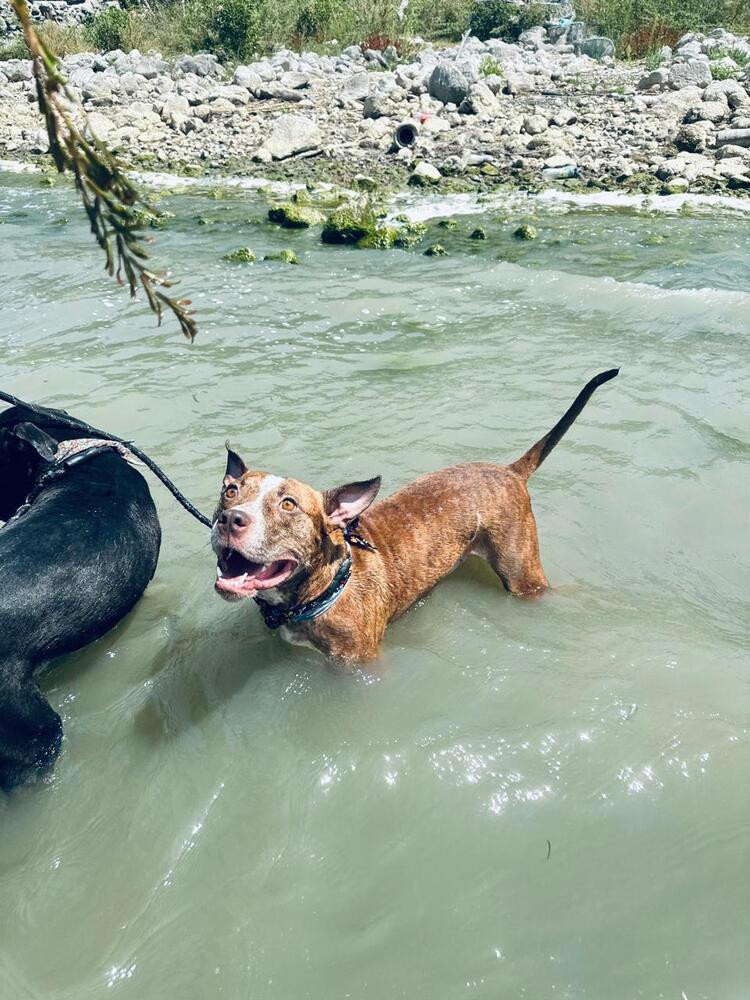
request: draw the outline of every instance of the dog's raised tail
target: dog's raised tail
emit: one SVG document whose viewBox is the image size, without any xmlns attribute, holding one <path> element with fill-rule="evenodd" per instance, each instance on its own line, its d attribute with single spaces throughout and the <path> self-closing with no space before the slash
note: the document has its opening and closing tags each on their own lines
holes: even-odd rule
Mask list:
<svg viewBox="0 0 750 1000">
<path fill-rule="evenodd" d="M 539 467 L 552 449 L 556 446 L 579 415 L 597 388 L 617 376 L 619 372 L 618 367 L 601 373 L 588 382 L 567 411 L 552 429 L 538 441 L 522 456 L 508 467 L 525 480 Z"/>
</svg>

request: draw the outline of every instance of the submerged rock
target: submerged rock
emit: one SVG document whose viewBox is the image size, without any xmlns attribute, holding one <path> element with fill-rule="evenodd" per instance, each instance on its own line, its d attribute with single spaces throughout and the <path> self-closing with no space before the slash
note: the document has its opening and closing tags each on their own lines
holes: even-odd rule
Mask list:
<svg viewBox="0 0 750 1000">
<path fill-rule="evenodd" d="M 301 263 L 297 255 L 293 250 L 288 249 L 284 249 L 279 251 L 268 254 L 263 257 L 263 261 L 279 262 L 296 265 Z"/>
<path fill-rule="evenodd" d="M 395 246 L 399 231 L 393 226 L 377 227 L 369 232 L 356 243 L 357 247 L 361 249 L 389 249 Z"/>
<path fill-rule="evenodd" d="M 421 242 L 425 235 L 427 230 L 426 224 L 421 223 L 406 221 L 399 226 L 398 233 L 394 245 L 399 248 L 405 248 L 414 246 Z"/>
<path fill-rule="evenodd" d="M 424 251 L 424 256 L 442 256 L 447 255 L 447 251 L 442 245 L 438 244 L 433 244 Z"/>
<path fill-rule="evenodd" d="M 254 252 L 249 247 L 242 247 L 229 252 L 223 256 L 223 260 L 235 263 L 248 263 L 255 262 L 257 258 Z"/>
<path fill-rule="evenodd" d="M 513 233 L 514 238 L 521 240 L 532 240 L 537 238 L 538 234 L 537 229 L 532 225 L 528 224 L 524 224 L 515 229 Z"/>
</svg>

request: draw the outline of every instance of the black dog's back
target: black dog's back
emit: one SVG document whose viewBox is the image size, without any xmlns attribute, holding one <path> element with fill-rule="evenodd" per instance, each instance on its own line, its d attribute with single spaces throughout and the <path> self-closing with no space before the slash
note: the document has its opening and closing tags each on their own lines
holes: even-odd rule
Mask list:
<svg viewBox="0 0 750 1000">
<path fill-rule="evenodd" d="M 133 608 L 155 572 L 160 544 L 160 528 L 153 500 L 144 478 L 111 449 L 80 462 L 41 492 L 26 513 L 0 528 L 0 564 L 3 578 L 0 590 L 0 787 L 8 788 L 47 767 L 57 756 L 62 733 L 61 721 L 42 696 L 33 678 L 34 670 L 54 657 L 78 649 L 105 634 Z M 5 437 L 5 475 L 0 483 L 0 509 L 9 518 L 25 487 L 26 463 L 34 461 L 27 451 L 17 449 L 17 464 L 12 464 L 12 444 L 6 439 L 21 422 L 31 420 L 57 441 L 83 436 L 67 427 L 55 426 L 53 410 L 48 421 L 40 421 L 39 415 L 15 409 L 0 416 L 0 440 Z M 12 479 L 14 470 L 19 471 L 19 481 Z"/>
</svg>

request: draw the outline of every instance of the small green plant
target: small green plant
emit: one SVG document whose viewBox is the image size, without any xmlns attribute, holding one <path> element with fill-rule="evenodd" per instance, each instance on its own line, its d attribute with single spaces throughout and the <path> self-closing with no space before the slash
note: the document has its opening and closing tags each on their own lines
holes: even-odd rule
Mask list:
<svg viewBox="0 0 750 1000">
<path fill-rule="evenodd" d="M 123 47 L 125 34 L 128 28 L 129 16 L 127 12 L 115 7 L 105 9 L 91 19 L 87 27 L 87 32 L 93 46 L 100 51 L 110 51 Z"/>
<path fill-rule="evenodd" d="M 480 75 L 483 77 L 495 76 L 502 77 L 504 76 L 504 68 L 502 64 L 493 57 L 488 55 L 484 57 L 480 65 Z"/>
<path fill-rule="evenodd" d="M 733 47 L 728 50 L 729 57 L 740 67 L 745 69 L 750 63 L 750 53 L 745 49 L 738 47 Z"/>
<path fill-rule="evenodd" d="M 742 71 L 738 68 L 737 68 L 717 63 L 711 63 L 710 67 L 712 79 L 717 80 L 735 79 Z"/>
<path fill-rule="evenodd" d="M 650 72 L 657 69 L 661 66 L 662 62 L 660 51 L 659 49 L 653 49 L 645 54 L 644 59 L 646 67 Z"/>
<path fill-rule="evenodd" d="M 0 46 L 0 61 L 16 59 L 29 59 L 29 51 L 22 36 L 20 35 L 16 37 Z"/>
</svg>

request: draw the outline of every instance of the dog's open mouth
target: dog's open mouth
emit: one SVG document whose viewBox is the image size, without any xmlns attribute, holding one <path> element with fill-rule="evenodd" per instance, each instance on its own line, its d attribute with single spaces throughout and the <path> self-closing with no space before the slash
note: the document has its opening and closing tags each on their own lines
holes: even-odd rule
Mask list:
<svg viewBox="0 0 750 1000">
<path fill-rule="evenodd" d="M 278 586 L 290 577 L 298 565 L 293 559 L 282 559 L 267 563 L 254 562 L 246 558 L 238 551 L 230 548 L 224 548 L 219 552 L 215 588 L 218 592 L 239 597 L 253 597 L 257 591 L 270 589 Z"/>
</svg>

